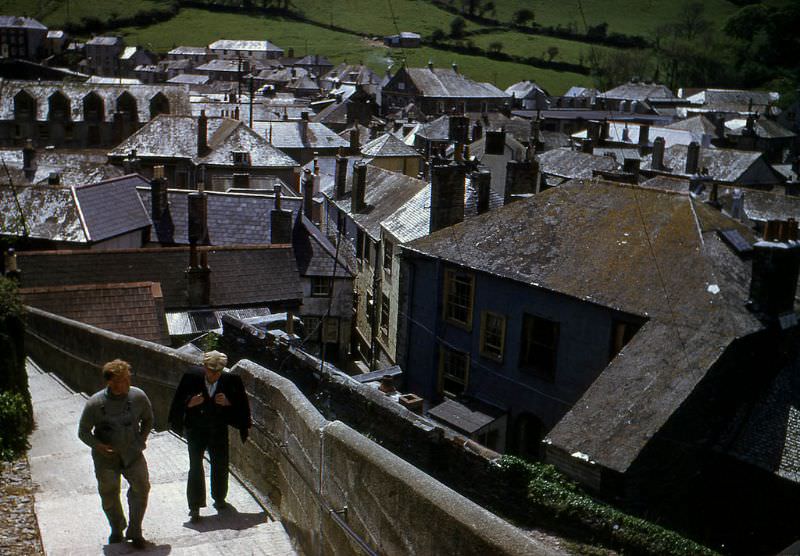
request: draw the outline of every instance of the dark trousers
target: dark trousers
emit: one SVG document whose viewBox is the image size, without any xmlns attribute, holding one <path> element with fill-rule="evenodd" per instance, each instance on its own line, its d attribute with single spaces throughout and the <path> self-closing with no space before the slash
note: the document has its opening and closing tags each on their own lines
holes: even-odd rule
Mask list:
<svg viewBox="0 0 800 556">
<path fill-rule="evenodd" d="M 228 488 L 229 447 L 227 426 L 219 426 L 215 427 L 201 427 L 186 429 L 190 464 L 187 486 L 187 497 L 189 508 L 194 509 L 206 506 L 206 493 L 203 460 L 204 451 L 208 451 L 210 462 L 210 471 L 211 495 L 215 502 L 222 502 L 226 499 Z"/>
</svg>

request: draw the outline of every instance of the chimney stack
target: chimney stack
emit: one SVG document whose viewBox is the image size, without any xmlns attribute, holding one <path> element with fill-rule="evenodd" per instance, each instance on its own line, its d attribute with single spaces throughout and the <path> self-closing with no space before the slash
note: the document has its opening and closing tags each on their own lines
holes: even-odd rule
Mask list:
<svg viewBox="0 0 800 556">
<path fill-rule="evenodd" d="M 151 191 L 151 217 L 154 223 L 160 221 L 165 212 L 169 210 L 168 201 L 167 183 L 164 177 L 164 165 L 156 165 L 153 169 L 154 178 L 150 181 Z"/>
<path fill-rule="evenodd" d="M 476 120 L 473 125 L 472 130 L 471 137 L 472 143 L 482 138 L 483 134 L 483 127 L 479 120 Z"/>
<path fill-rule="evenodd" d="M 365 199 L 366 189 L 366 177 L 367 167 L 366 163 L 358 162 L 353 166 L 353 178 L 351 196 L 351 211 L 356 213 L 363 212 L 366 207 Z"/>
<path fill-rule="evenodd" d="M 665 170 L 664 165 L 664 160 L 665 142 L 664 138 L 659 136 L 654 141 L 651 162 L 651 169 L 653 170 L 660 171 Z"/>
<path fill-rule="evenodd" d="M 624 173 L 633 175 L 634 179 L 634 183 L 638 182 L 640 167 L 640 159 L 632 158 L 625 158 L 623 162 L 623 171 Z"/>
<path fill-rule="evenodd" d="M 23 170 L 25 179 L 31 182 L 35 179 L 36 168 L 35 157 L 35 151 L 32 140 L 28 138 L 22 151 L 23 157 Z"/>
<path fill-rule="evenodd" d="M 646 149 L 649 145 L 649 139 L 650 125 L 640 125 L 639 130 L 638 144 L 642 149 Z"/>
<path fill-rule="evenodd" d="M 430 234 L 463 221 L 464 214 L 465 180 L 466 172 L 465 165 L 461 164 L 449 163 L 451 164 L 434 165 L 431 169 L 431 195 Z"/>
<path fill-rule="evenodd" d="M 281 185 L 275 185 L 274 189 L 275 203 L 274 207 L 270 212 L 270 244 L 290 244 L 292 239 L 292 211 L 281 209 Z"/>
<path fill-rule="evenodd" d="M 687 150 L 685 170 L 685 174 L 691 175 L 698 174 L 700 154 L 700 146 L 696 141 L 692 141 L 688 146 Z"/>
<path fill-rule="evenodd" d="M 486 131 L 485 148 L 485 154 L 496 155 L 503 155 L 505 151 L 505 131 Z"/>
<path fill-rule="evenodd" d="M 448 138 L 449 142 L 466 144 L 469 140 L 469 119 L 464 115 L 457 115 L 453 114 L 448 117 Z"/>
<path fill-rule="evenodd" d="M 336 156 L 335 167 L 335 198 L 340 199 L 345 196 L 348 158 L 340 154 Z"/>
<path fill-rule="evenodd" d="M 754 246 L 752 274 L 750 293 L 749 308 L 766 320 L 790 325 L 795 323 L 794 306 L 800 268 L 800 242 L 798 242 L 798 232 L 797 221 L 790 219 L 786 221 L 771 220 L 767 222 L 762 240 L 757 242 Z"/>
<path fill-rule="evenodd" d="M 477 214 L 483 214 L 489 210 L 490 203 L 491 181 L 491 172 L 485 169 L 481 169 L 471 174 L 471 181 L 473 188 L 477 194 Z"/>
<path fill-rule="evenodd" d="M 302 188 L 303 202 L 303 214 L 310 220 L 312 220 L 313 213 L 314 177 L 310 169 L 307 168 L 303 170 Z"/>
<path fill-rule="evenodd" d="M 198 156 L 205 156 L 209 151 L 207 138 L 208 124 L 208 120 L 205 113 L 205 110 L 201 110 L 200 116 L 198 117 L 197 138 L 197 152 Z"/>
<path fill-rule="evenodd" d="M 198 253 L 197 245 L 209 245 L 209 238 L 207 226 L 207 194 L 203 191 L 198 191 L 188 194 L 188 237 L 190 244 L 190 259 L 189 266 L 186 271 L 188 300 L 191 307 L 208 306 L 210 302 L 210 270 L 207 263 L 208 252 L 203 250 Z"/>
<path fill-rule="evenodd" d="M 360 153 L 360 136 L 358 119 L 353 123 L 353 127 L 350 131 L 349 138 L 350 146 L 349 144 L 350 154 L 355 155 Z"/>
<path fill-rule="evenodd" d="M 581 152 L 588 154 L 593 154 L 594 147 L 594 143 L 592 139 L 588 137 L 581 142 Z"/>
<path fill-rule="evenodd" d="M 504 204 L 511 202 L 515 196 L 535 194 L 539 189 L 539 164 L 536 159 L 523 161 L 508 161 L 506 165 L 506 180 L 504 194 Z"/>
</svg>

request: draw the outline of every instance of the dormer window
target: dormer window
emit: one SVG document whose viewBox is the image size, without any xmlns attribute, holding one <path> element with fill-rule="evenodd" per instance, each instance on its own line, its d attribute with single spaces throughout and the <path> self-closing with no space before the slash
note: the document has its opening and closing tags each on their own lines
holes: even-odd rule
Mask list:
<svg viewBox="0 0 800 556">
<path fill-rule="evenodd" d="M 232 153 L 233 161 L 234 166 L 250 166 L 250 153 L 245 151 L 233 151 Z"/>
</svg>

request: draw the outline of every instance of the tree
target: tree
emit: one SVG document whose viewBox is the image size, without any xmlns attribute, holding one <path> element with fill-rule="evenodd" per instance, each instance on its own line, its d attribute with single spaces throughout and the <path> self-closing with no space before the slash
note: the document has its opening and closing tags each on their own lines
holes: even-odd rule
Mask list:
<svg viewBox="0 0 800 556">
<path fill-rule="evenodd" d="M 555 57 L 559 54 L 559 50 L 558 47 L 554 46 L 550 46 L 547 50 L 548 61 L 552 62 Z"/>
<path fill-rule="evenodd" d="M 488 46 L 488 48 L 489 52 L 494 53 L 499 53 L 503 50 L 504 46 L 502 42 L 498 41 L 492 41 Z"/>
<path fill-rule="evenodd" d="M 431 41 L 434 43 L 439 43 L 444 40 L 446 36 L 445 32 L 441 29 L 439 28 L 435 28 L 431 34 Z"/>
<path fill-rule="evenodd" d="M 534 12 L 529 9 L 520 9 L 515 12 L 512 17 L 512 21 L 518 25 L 525 26 L 529 22 L 533 23 L 534 17 Z"/>
<path fill-rule="evenodd" d="M 457 39 L 463 37 L 466 25 L 466 23 L 464 19 L 460 17 L 456 17 L 451 21 L 450 26 L 450 36 Z"/>
</svg>

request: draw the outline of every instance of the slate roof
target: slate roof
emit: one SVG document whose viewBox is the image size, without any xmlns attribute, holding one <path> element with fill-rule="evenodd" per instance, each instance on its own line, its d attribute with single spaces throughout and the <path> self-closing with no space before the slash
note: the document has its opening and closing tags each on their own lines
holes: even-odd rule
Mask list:
<svg viewBox="0 0 800 556">
<path fill-rule="evenodd" d="M 593 170 L 617 170 L 622 167 L 612 157 L 598 156 L 573 150 L 566 148 L 559 148 L 539 154 L 538 158 L 542 173 L 566 179 L 591 178 Z"/>
<path fill-rule="evenodd" d="M 106 152 L 102 150 L 84 149 L 77 150 L 61 149 L 45 149 L 36 151 L 34 162 L 34 176 L 30 182 L 34 184 L 47 184 L 51 174 L 59 174 L 59 184 L 64 187 L 84 185 L 123 176 L 123 169 L 109 164 Z M 21 171 L 23 167 L 23 160 L 22 149 L 0 149 L 0 157 L 14 175 L 14 184 L 29 183 Z M 0 184 L 7 184 L 7 176 L 1 176 Z"/>
<path fill-rule="evenodd" d="M 733 183 L 741 181 L 744 175 L 753 165 L 763 161 L 762 153 L 753 151 L 742 151 L 730 149 L 723 149 L 701 148 L 699 157 L 698 170 L 707 169 L 709 176 L 716 181 Z M 688 147 L 684 145 L 674 145 L 665 149 L 663 161 L 666 168 L 671 168 L 674 175 L 686 176 L 685 170 Z M 642 158 L 642 168 L 650 169 L 652 160 L 652 154 Z M 776 173 L 775 183 L 780 181 Z"/>
<path fill-rule="evenodd" d="M 202 55 L 206 55 L 207 53 L 206 47 L 190 46 L 178 46 L 167 52 L 167 54 L 172 55 L 191 55 L 195 56 Z"/>
<path fill-rule="evenodd" d="M 235 59 L 212 59 L 205 63 L 195 67 L 195 71 L 216 72 L 221 72 L 238 73 L 240 70 L 239 60 Z"/>
<path fill-rule="evenodd" d="M 304 138 L 302 132 L 303 124 L 299 121 L 281 121 L 265 122 L 254 122 L 253 129 L 262 137 L 269 139 L 271 129 L 272 145 L 279 149 L 303 149 L 348 147 L 349 143 L 321 123 L 313 122 L 306 122 L 307 130 Z"/>
<path fill-rule="evenodd" d="M 759 118 L 754 123 L 754 129 L 758 137 L 769 139 L 786 139 L 795 137 L 797 135 L 774 121 L 764 118 Z M 746 127 L 747 121 L 744 117 L 725 121 L 725 127 L 728 134 L 737 136 L 742 134 Z"/>
<path fill-rule="evenodd" d="M 336 255 L 336 248 L 319 229 L 300 212 L 298 212 L 293 230 L 292 243 L 300 276 L 317 276 L 326 277 L 334 275 L 334 266 L 336 266 L 335 276 L 339 278 L 352 277 L 355 273 L 355 268 L 348 260 L 345 254 L 346 250 L 340 248 L 337 266 L 334 262 Z"/>
<path fill-rule="evenodd" d="M 666 147 L 677 144 L 686 145 L 694 141 L 703 144 L 708 144 L 708 140 L 703 137 L 703 133 L 697 133 L 693 131 L 677 129 L 673 127 L 650 126 L 648 133 L 648 143 L 651 144 L 656 137 L 660 137 L 664 138 Z M 627 143 L 633 145 L 637 145 L 639 141 L 639 137 L 641 129 L 641 125 L 633 122 L 624 122 L 608 121 L 608 135 L 603 139 L 617 143 Z M 583 130 L 572 135 L 572 137 L 579 139 L 587 138 L 588 134 L 587 130 Z M 627 140 L 623 140 L 624 134 L 627 128 Z"/>
<path fill-rule="evenodd" d="M 197 118 L 186 116 L 159 115 L 144 126 L 109 153 L 110 157 L 127 157 L 132 150 L 136 150 L 138 157 L 159 158 L 186 158 L 197 164 L 208 164 L 218 166 L 234 166 L 232 152 L 243 151 L 250 153 L 250 166 L 257 168 L 284 168 L 296 166 L 294 160 L 271 145 L 242 122 L 226 118 L 208 117 L 207 132 L 207 142 L 211 151 L 204 158 L 197 155 L 197 136 L 198 122 Z"/>
<path fill-rule="evenodd" d="M 548 441 L 572 454 L 578 450 L 603 466 L 623 473 L 671 416 L 678 409 L 733 340 L 761 329 L 762 325 L 744 307 L 749 295 L 750 263 L 742 260 L 719 239 L 718 230 L 735 229 L 750 242 L 754 239 L 748 229 L 690 196 L 594 180 L 576 180 L 476 217 L 408 244 L 408 250 L 466 267 L 642 317 L 649 320 L 548 435 Z"/>
<path fill-rule="evenodd" d="M 528 80 L 524 80 L 513 84 L 504 90 L 507 96 L 513 96 L 518 99 L 524 99 L 537 93 L 547 96 L 547 92 L 534 82 Z"/>
<path fill-rule="evenodd" d="M 86 42 L 86 46 L 112 46 L 121 45 L 123 41 L 120 37 L 112 36 L 95 36 L 90 40 Z"/>
<path fill-rule="evenodd" d="M 276 52 L 283 53 L 284 50 L 266 40 L 237 40 L 221 39 L 209 44 L 208 48 L 212 50 L 236 50 L 256 52 Z"/>
<path fill-rule="evenodd" d="M 74 192 L 89 240 L 95 242 L 110 238 L 138 229 L 148 227 L 151 223 L 147 212 L 136 191 L 136 187 L 149 183 L 139 175 L 135 174 L 111 180 L 74 188 Z"/>
<path fill-rule="evenodd" d="M 103 117 L 105 122 L 113 122 L 117 100 L 125 92 L 133 96 L 136 102 L 139 122 L 150 121 L 150 101 L 161 92 L 169 101 L 170 113 L 179 115 L 190 114 L 188 87 L 183 85 L 165 84 L 152 85 L 146 84 L 120 84 L 116 78 L 106 83 L 81 83 L 76 81 L 38 82 L 6 79 L 0 78 L 0 120 L 14 120 L 14 97 L 24 90 L 37 101 L 37 120 L 44 121 L 48 119 L 49 111 L 48 99 L 56 92 L 62 93 L 69 99 L 71 108 L 70 117 L 72 121 L 84 121 L 84 98 L 92 92 L 102 98 L 104 110 Z"/>
<path fill-rule="evenodd" d="M 699 136 L 706 134 L 714 138 L 719 138 L 716 127 L 709 119 L 702 115 L 698 115 L 686 119 L 675 122 L 664 127 L 677 130 L 689 131 L 697 136 Z M 650 137 L 654 137 L 652 133 Z"/>
<path fill-rule="evenodd" d="M 271 211 L 275 203 L 274 195 L 259 193 L 228 193 L 207 191 L 207 222 L 210 244 L 216 246 L 245 245 L 263 245 L 271 243 Z M 188 245 L 188 195 L 193 191 L 187 190 L 168 189 L 169 208 L 173 230 L 167 230 L 158 225 L 154 239 L 167 244 Z M 295 213 L 302 209 L 302 198 L 282 196 L 282 207 Z M 149 186 L 139 188 L 138 192 L 142 202 L 149 212 L 151 200 L 151 190 Z"/>
<path fill-rule="evenodd" d="M 168 83 L 198 85 L 207 83 L 210 79 L 209 75 L 191 74 L 187 73 L 183 73 L 175 76 L 166 81 Z"/>
<path fill-rule="evenodd" d="M 641 101 L 653 99 L 677 99 L 670 89 L 663 85 L 652 83 L 642 83 L 630 82 L 601 93 L 599 96 L 612 99 L 620 99 Z"/>
<path fill-rule="evenodd" d="M 169 338 L 166 328 L 161 288 L 159 284 L 150 282 L 140 283 L 100 284 L 30 288 L 21 288 L 20 293 L 23 303 L 58 315 L 120 334 L 169 346 Z"/>
<path fill-rule="evenodd" d="M 137 184 L 148 183 L 137 174 L 123 177 L 78 188 L 66 188 L 47 186 L 25 186 L 16 188 L 20 205 L 24 214 L 28 237 L 60 242 L 87 243 L 97 242 L 150 226 L 150 220 L 135 190 Z M 9 235 L 21 236 L 23 231 L 15 199 L 9 187 L 0 187 L 0 229 Z"/>
<path fill-rule="evenodd" d="M 797 220 L 800 215 L 800 196 L 785 195 L 781 192 L 762 191 L 750 189 L 739 189 L 743 197 L 743 208 L 744 216 L 751 221 L 764 222 L 771 220 L 781 220 L 785 221 L 791 218 Z M 719 200 L 725 209 L 730 212 L 734 188 L 719 188 Z"/>
<path fill-rule="evenodd" d="M 430 183 L 380 224 L 395 237 L 400 243 L 407 243 L 429 234 L 430 226 L 431 186 Z M 470 218 L 477 215 L 477 192 L 471 184 L 471 180 L 468 177 L 465 181 L 465 218 Z M 503 206 L 504 202 L 502 197 L 491 189 L 489 206 L 490 210 Z"/>
<path fill-rule="evenodd" d="M 412 82 L 422 96 L 433 98 L 504 98 L 509 95 L 491 84 L 477 82 L 450 68 L 426 68 L 405 68 L 398 71 L 405 71 Z"/>
<path fill-rule="evenodd" d="M 43 30 L 47 30 L 47 27 L 41 23 L 37 19 L 22 16 L 6 15 L 2 15 L 0 18 L 0 27 L 10 27 L 32 29 Z"/>
<path fill-rule="evenodd" d="M 161 285 L 166 309 L 188 308 L 185 271 L 189 261 L 189 247 L 172 248 L 25 252 L 18 253 L 18 263 L 23 276 L 21 287 L 35 287 L 132 282 L 156 282 Z M 199 251 L 207 251 L 210 274 L 212 307 L 229 307 L 253 305 L 283 301 L 300 301 L 303 295 L 296 263 L 290 246 L 241 246 L 237 247 L 202 247 Z"/>
<path fill-rule="evenodd" d="M 752 91 L 729 89 L 705 89 L 685 98 L 693 105 L 687 108 L 695 111 L 699 108 L 705 111 L 714 112 L 724 112 L 745 114 L 752 110 L 763 114 L 768 111 L 769 107 L 779 100 L 778 92 Z"/>
<path fill-rule="evenodd" d="M 381 157 L 420 157 L 421 155 L 414 149 L 406 144 L 395 136 L 391 134 L 386 133 L 370 141 L 361 147 L 361 154 L 366 157 L 378 158 Z"/>
<path fill-rule="evenodd" d="M 355 223 L 360 227 L 375 241 L 380 240 L 380 226 L 383 221 L 412 198 L 426 186 L 426 182 L 402 174 L 385 170 L 371 165 L 367 165 L 365 201 L 367 207 L 364 212 L 357 213 L 351 211 L 351 203 L 350 192 L 353 176 L 351 165 L 348 169 L 346 196 L 341 199 L 335 199 L 330 185 L 326 188 L 322 188 L 322 177 L 320 189 L 326 197 L 341 210 L 349 214 Z M 332 177 L 327 182 L 332 183 Z"/>
<path fill-rule="evenodd" d="M 295 65 L 324 66 L 328 66 L 333 67 L 333 64 L 324 56 L 315 54 L 313 55 L 308 55 L 295 62 Z"/>
<path fill-rule="evenodd" d="M 329 71 L 323 78 L 327 81 L 338 81 L 342 83 L 365 84 L 372 84 L 376 85 L 380 83 L 380 78 L 370 69 L 364 65 L 340 63 Z"/>
</svg>

